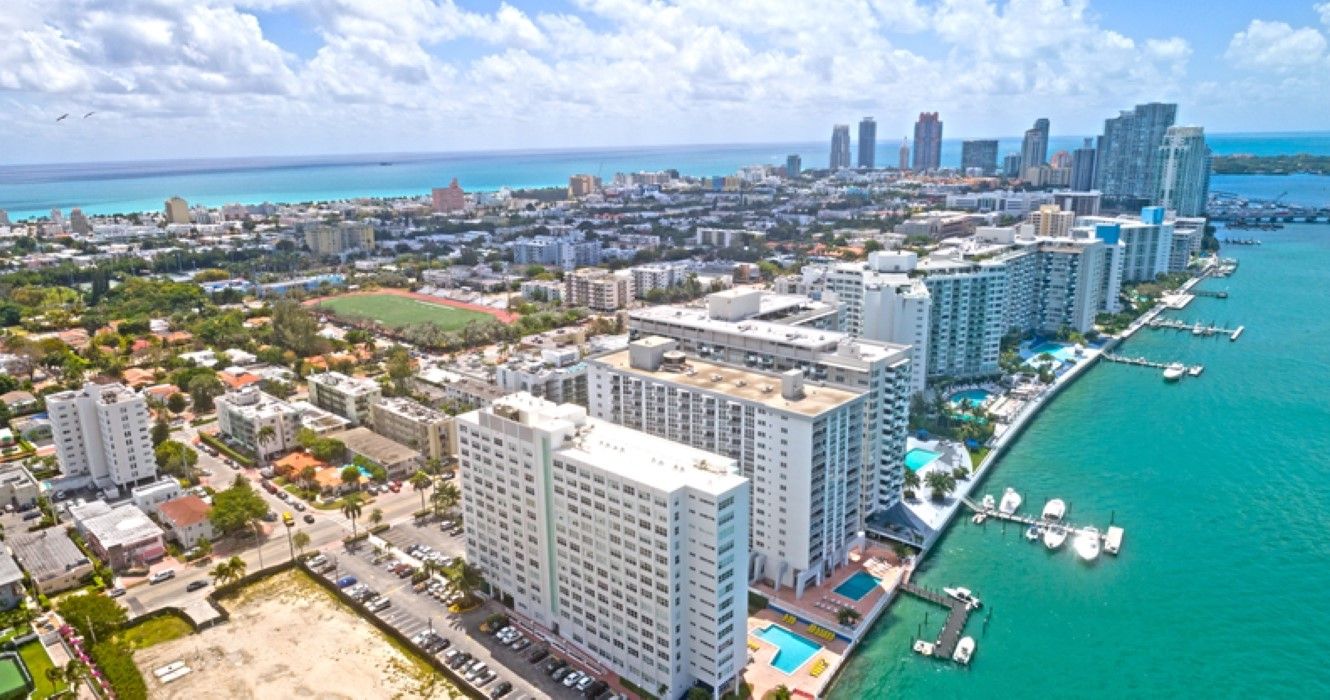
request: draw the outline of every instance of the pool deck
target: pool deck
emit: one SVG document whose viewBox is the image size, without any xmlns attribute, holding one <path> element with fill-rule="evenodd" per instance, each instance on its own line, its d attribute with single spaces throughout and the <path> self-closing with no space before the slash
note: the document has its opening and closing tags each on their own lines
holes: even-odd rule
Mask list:
<svg viewBox="0 0 1330 700">
<path fill-rule="evenodd" d="M 907 578 L 908 570 L 889 547 L 881 543 L 870 541 L 852 551 L 849 564 L 837 570 L 820 585 L 806 588 L 803 597 L 795 599 L 792 587 L 778 591 L 763 583 L 751 585 L 749 589 L 767 598 L 770 606 L 748 617 L 750 659 L 744 674 L 744 681 L 753 685 L 755 698 L 780 685 L 815 698 L 821 696 L 845 659 L 893 598 L 899 585 Z M 777 624 L 796 634 L 820 645 L 821 649 L 792 674 L 787 674 L 769 665 L 777 650 L 775 646 L 751 633 L 772 623 Z M 880 579 L 878 586 L 857 601 L 836 593 L 834 589 L 862 570 Z M 860 614 L 860 619 L 852 626 L 840 626 L 835 612 L 841 608 L 851 608 Z M 810 624 L 835 633 L 835 639 L 829 640 L 810 633 Z M 815 676 L 811 672 L 821 658 L 827 667 Z M 785 615 L 792 615 L 797 619 L 792 624 Z"/>
</svg>

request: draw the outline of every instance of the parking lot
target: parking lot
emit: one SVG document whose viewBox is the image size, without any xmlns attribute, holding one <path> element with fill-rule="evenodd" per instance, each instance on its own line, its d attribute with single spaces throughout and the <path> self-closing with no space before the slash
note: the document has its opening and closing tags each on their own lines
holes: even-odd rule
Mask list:
<svg viewBox="0 0 1330 700">
<path fill-rule="evenodd" d="M 512 686 L 504 698 L 588 698 L 576 688 L 561 684 L 575 669 L 556 657 L 548 657 L 548 650 L 536 640 L 509 633 L 504 641 L 480 631 L 480 624 L 493 612 L 503 612 L 495 603 L 460 615 L 447 611 L 448 590 L 439 576 L 434 582 L 426 581 L 419 592 L 404 564 L 416 563 L 415 558 L 406 556 L 396 545 L 411 547 L 429 539 L 432 552 L 446 557 L 445 551 L 461 552 L 461 542 L 439 531 L 437 523 L 432 530 L 402 526 L 385 533 L 394 546 L 382 553 L 365 544 L 354 552 L 338 551 L 335 563 L 322 575 L 345 584 L 344 593 L 357 595 L 368 607 L 382 606 L 373 613 L 424 649 L 428 649 L 465 678 L 469 676 L 479 692 L 491 696 L 506 683 Z M 596 678 L 585 681 L 583 689 L 597 690 Z M 591 695 L 609 699 L 609 691 Z M 554 659 L 560 666 L 546 668 Z M 432 583 L 436 589 L 432 594 L 429 587 Z"/>
</svg>

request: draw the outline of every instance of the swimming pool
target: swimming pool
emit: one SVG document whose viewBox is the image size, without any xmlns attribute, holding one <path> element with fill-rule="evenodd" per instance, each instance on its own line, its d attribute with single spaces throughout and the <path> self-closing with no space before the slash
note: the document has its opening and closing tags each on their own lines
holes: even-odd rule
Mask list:
<svg viewBox="0 0 1330 700">
<path fill-rule="evenodd" d="M 1065 345 L 1051 341 L 1044 341 L 1025 350 L 1028 355 L 1025 364 L 1039 364 L 1038 358 L 1044 354 L 1050 355 L 1060 362 L 1069 362 L 1075 360 L 1075 347 L 1071 345 Z"/>
<path fill-rule="evenodd" d="M 985 389 L 970 389 L 952 394 L 948 397 L 949 402 L 954 406 L 960 406 L 962 402 L 969 400 L 971 405 L 978 406 L 988 399 L 993 394 Z"/>
<path fill-rule="evenodd" d="M 915 448 L 908 451 L 905 455 L 904 461 L 906 466 L 912 471 L 918 471 L 940 457 L 940 453 L 930 450 L 922 448 Z"/>
<path fill-rule="evenodd" d="M 864 571 L 859 571 L 847 579 L 834 589 L 834 593 L 856 601 L 862 599 L 880 584 L 880 579 Z"/>
<path fill-rule="evenodd" d="M 771 666 L 787 674 L 792 674 L 820 650 L 821 646 L 810 641 L 776 624 L 772 624 L 764 628 L 754 631 L 754 635 L 778 648 L 777 654 L 770 663 Z"/>
</svg>

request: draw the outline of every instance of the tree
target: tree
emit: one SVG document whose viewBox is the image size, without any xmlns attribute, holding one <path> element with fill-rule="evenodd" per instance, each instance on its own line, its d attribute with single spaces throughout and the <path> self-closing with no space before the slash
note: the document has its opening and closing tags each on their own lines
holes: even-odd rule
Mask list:
<svg viewBox="0 0 1330 700">
<path fill-rule="evenodd" d="M 941 501 L 955 488 L 955 478 L 949 473 L 941 471 L 930 471 L 926 476 L 924 480 L 926 485 L 931 489 L 932 494 L 931 496 L 934 501 Z"/>
<path fill-rule="evenodd" d="M 327 340 L 318 335 L 319 327 L 318 319 L 306 308 L 291 299 L 282 299 L 272 305 L 271 324 L 274 344 L 289 350 L 302 357 L 316 355 L 326 351 L 330 346 Z"/>
<path fill-rule="evenodd" d="M 769 693 L 770 700 L 792 700 L 794 694 L 785 684 L 780 684 Z"/>
<path fill-rule="evenodd" d="M 303 467 L 298 474 L 299 479 L 305 489 L 310 489 L 313 485 L 318 471 L 313 465 Z"/>
<path fill-rule="evenodd" d="M 104 595 L 96 593 L 69 595 L 61 598 L 56 611 L 83 636 L 103 642 L 127 622 L 127 611 L 114 600 Z"/>
<path fill-rule="evenodd" d="M 907 468 L 904 475 L 904 486 L 909 489 L 917 489 L 920 485 L 920 478 L 915 470 Z"/>
<path fill-rule="evenodd" d="M 204 558 L 210 556 L 213 550 L 213 546 L 211 540 L 204 538 L 203 537 L 196 546 L 199 558 Z"/>
<path fill-rule="evenodd" d="M 206 413 L 214 410 L 214 398 L 224 393 L 224 386 L 216 376 L 210 373 L 206 375 L 197 375 L 189 380 L 188 389 L 193 404 L 197 413 Z"/>
<path fill-rule="evenodd" d="M 158 467 L 164 472 L 179 477 L 189 477 L 198 460 L 198 455 L 196 451 L 183 443 L 173 440 L 168 440 L 156 446 L 154 453 Z"/>
<path fill-rule="evenodd" d="M 163 416 L 160 416 L 154 423 L 151 432 L 151 438 L 154 446 L 160 446 L 169 439 L 171 430 L 168 423 Z"/>
<path fill-rule="evenodd" d="M 353 539 L 357 537 L 357 518 L 361 515 L 362 509 L 362 503 L 360 494 L 356 491 L 344 497 L 341 512 L 350 520 L 353 527 Z"/>
<path fill-rule="evenodd" d="M 481 586 L 484 582 L 482 573 L 480 569 L 460 558 L 445 574 L 463 596 L 463 600 L 470 601 L 473 597 L 473 592 Z"/>
<path fill-rule="evenodd" d="M 294 533 L 293 540 L 294 545 L 303 553 L 304 548 L 310 544 L 311 538 L 309 534 L 303 530 L 299 530 Z"/>
<path fill-rule="evenodd" d="M 686 700 L 709 700 L 713 697 L 711 692 L 699 687 L 691 687 L 686 694 Z"/>
<path fill-rule="evenodd" d="M 383 521 L 384 517 L 383 511 L 378 508 L 374 508 L 370 514 L 369 519 L 372 526 L 377 526 Z"/>
<path fill-rule="evenodd" d="M 843 626 L 852 626 L 860 619 L 860 614 L 854 609 L 846 607 L 847 608 L 841 608 L 837 613 L 837 621 Z"/>
<path fill-rule="evenodd" d="M 209 575 L 213 578 L 215 583 L 219 585 L 223 585 L 239 580 L 244 577 L 248 565 L 239 556 L 233 556 L 228 559 L 219 563 L 210 570 Z"/>
<path fill-rule="evenodd" d="M 169 411 L 174 414 L 178 414 L 183 412 L 187 406 L 187 401 L 184 393 L 173 393 L 168 398 L 166 404 Z"/>
<path fill-rule="evenodd" d="M 209 515 L 209 519 L 214 527 L 225 535 L 241 531 L 267 514 L 269 508 L 265 500 L 254 491 L 249 481 L 242 476 L 238 476 L 232 486 L 215 494 L 213 498 L 213 507 Z"/>
<path fill-rule="evenodd" d="M 461 495 L 460 491 L 456 485 L 451 481 L 445 481 L 436 487 L 432 495 L 431 500 L 436 510 L 436 514 L 446 512 L 455 506 L 460 501 Z"/>
<path fill-rule="evenodd" d="M 410 477 L 408 481 L 412 488 L 420 493 L 422 510 L 426 509 L 426 492 L 433 483 L 432 479 L 429 475 L 422 471 L 418 471 Z"/>
<path fill-rule="evenodd" d="M 361 477 L 360 469 L 354 465 L 347 465 L 340 473 L 340 478 L 344 485 L 349 485 L 358 484 Z"/>
<path fill-rule="evenodd" d="M 276 431 L 272 425 L 263 425 L 257 432 L 255 437 L 258 448 L 258 452 L 261 462 L 266 462 L 266 456 L 267 452 L 264 448 L 270 443 L 276 439 Z"/>
</svg>

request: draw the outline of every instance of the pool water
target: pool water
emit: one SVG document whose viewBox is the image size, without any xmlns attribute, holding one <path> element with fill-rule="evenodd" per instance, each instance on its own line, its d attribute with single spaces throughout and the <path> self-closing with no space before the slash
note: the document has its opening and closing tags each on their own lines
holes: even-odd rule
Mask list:
<svg viewBox="0 0 1330 700">
<path fill-rule="evenodd" d="M 755 636 L 777 647 L 778 651 L 770 665 L 786 674 L 792 674 L 820 650 L 821 646 L 806 639 L 776 624 L 771 624 L 765 628 L 755 631 Z"/>
<path fill-rule="evenodd" d="M 940 453 L 921 448 L 915 448 L 908 451 L 905 455 L 904 461 L 906 466 L 912 471 L 918 471 L 940 457 Z"/>
<path fill-rule="evenodd" d="M 1050 341 L 1044 341 L 1027 349 L 1028 357 L 1025 364 L 1037 364 L 1040 356 L 1044 354 L 1050 355 L 1060 362 L 1065 362 L 1074 361 L 1076 356 L 1074 346 L 1070 345 L 1065 345 Z"/>
<path fill-rule="evenodd" d="M 880 579 L 860 570 L 835 588 L 834 592 L 849 599 L 857 601 L 866 596 L 880 584 Z"/>
<path fill-rule="evenodd" d="M 992 395 L 989 391 L 982 389 L 971 389 L 963 391 L 957 392 L 948 397 L 950 403 L 954 406 L 960 406 L 962 402 L 968 400 L 972 405 L 977 406 L 985 401 Z"/>
</svg>

